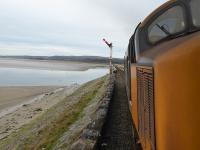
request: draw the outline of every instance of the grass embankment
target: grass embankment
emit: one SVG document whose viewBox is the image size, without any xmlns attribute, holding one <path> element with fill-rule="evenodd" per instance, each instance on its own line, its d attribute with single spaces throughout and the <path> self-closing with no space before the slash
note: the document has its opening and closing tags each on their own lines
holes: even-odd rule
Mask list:
<svg viewBox="0 0 200 150">
<path fill-rule="evenodd" d="M 29 150 L 31 149 L 38 150 L 43 148 L 48 149 L 52 149 L 55 145 L 58 139 L 68 130 L 70 126 L 83 116 L 84 108 L 96 97 L 102 97 L 104 93 L 102 92 L 105 90 L 98 90 L 106 87 L 106 83 L 108 79 L 107 77 L 104 77 L 87 83 L 82 86 L 72 94 L 64 99 L 37 118 L 27 125 L 23 126 L 20 130 L 15 133 L 11 134 L 7 139 L 0 141 L 0 149 L 12 149 Z"/>
</svg>

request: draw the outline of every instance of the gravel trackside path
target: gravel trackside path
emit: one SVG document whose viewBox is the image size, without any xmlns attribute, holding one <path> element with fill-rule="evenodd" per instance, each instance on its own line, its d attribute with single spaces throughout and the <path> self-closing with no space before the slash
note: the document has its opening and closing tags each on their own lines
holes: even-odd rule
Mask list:
<svg viewBox="0 0 200 150">
<path fill-rule="evenodd" d="M 134 149 L 132 130 L 131 115 L 129 111 L 127 98 L 125 90 L 124 76 L 124 72 L 118 70 L 116 74 L 116 79 L 113 96 L 109 107 L 108 113 L 107 120 L 104 126 L 101 139 L 98 144 L 98 148 L 96 149 L 103 150 L 130 150 Z"/>
</svg>

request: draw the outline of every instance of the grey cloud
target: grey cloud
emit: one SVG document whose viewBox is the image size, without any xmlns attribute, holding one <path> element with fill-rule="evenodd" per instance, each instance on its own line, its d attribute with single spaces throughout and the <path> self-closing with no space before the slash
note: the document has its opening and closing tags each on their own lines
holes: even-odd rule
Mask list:
<svg viewBox="0 0 200 150">
<path fill-rule="evenodd" d="M 35 46 L 48 45 L 51 47 L 66 47 L 58 51 L 49 50 L 41 48 L 41 54 L 51 55 L 52 54 L 76 54 L 80 53 L 82 55 L 107 55 L 107 50 L 101 40 L 104 36 L 114 43 L 114 56 L 119 57 L 123 57 L 124 53 L 129 37 L 133 32 L 136 25 L 139 21 L 143 20 L 146 15 L 166 0 L 136 0 L 85 0 L 42 0 L 2 0 L 0 3 L 1 14 L 0 15 L 0 48 L 5 48 L 7 43 L 8 47 L 12 46 L 7 54 L 13 53 L 35 54 L 34 49 L 37 51 Z M 15 49 L 12 47 L 26 44 L 32 45 L 32 50 L 30 45 L 26 52 L 25 50 Z M 6 54 L 5 50 L 0 49 L 0 55 Z M 73 48 L 73 52 L 70 52 L 69 48 Z"/>
</svg>

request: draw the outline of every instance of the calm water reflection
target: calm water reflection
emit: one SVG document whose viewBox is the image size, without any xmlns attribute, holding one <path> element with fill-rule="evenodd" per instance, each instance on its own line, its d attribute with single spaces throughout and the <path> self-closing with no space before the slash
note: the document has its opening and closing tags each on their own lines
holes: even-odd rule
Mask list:
<svg viewBox="0 0 200 150">
<path fill-rule="evenodd" d="M 0 68 L 0 86 L 47 86 L 51 85 L 62 86 L 71 84 L 76 83 L 81 84 L 99 77 L 103 76 L 108 73 L 108 68 L 99 68 L 91 69 L 84 71 L 71 71 L 43 70 L 31 69 L 11 68 Z"/>
</svg>

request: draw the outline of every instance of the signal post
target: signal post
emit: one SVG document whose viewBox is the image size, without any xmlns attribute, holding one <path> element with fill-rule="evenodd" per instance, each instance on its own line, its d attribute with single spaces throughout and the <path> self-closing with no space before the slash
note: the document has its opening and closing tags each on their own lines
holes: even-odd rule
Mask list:
<svg viewBox="0 0 200 150">
<path fill-rule="evenodd" d="M 110 51 L 109 63 L 110 67 L 110 74 L 112 74 L 112 52 L 113 44 L 108 42 L 105 38 L 103 40 L 105 44 L 109 47 Z"/>
</svg>

